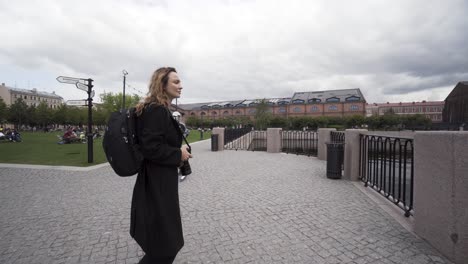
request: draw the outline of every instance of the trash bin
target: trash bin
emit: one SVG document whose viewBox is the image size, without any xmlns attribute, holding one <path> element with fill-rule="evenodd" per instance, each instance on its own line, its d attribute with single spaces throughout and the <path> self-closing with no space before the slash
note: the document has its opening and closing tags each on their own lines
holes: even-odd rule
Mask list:
<svg viewBox="0 0 468 264">
<path fill-rule="evenodd" d="M 342 175 L 342 166 L 344 158 L 344 143 L 340 142 L 326 142 L 327 148 L 327 168 L 326 175 L 327 173 L 327 178 L 334 179 L 340 179 Z"/>
<path fill-rule="evenodd" d="M 216 134 L 212 134 L 211 137 L 211 151 L 218 151 L 218 136 L 220 135 Z"/>
</svg>

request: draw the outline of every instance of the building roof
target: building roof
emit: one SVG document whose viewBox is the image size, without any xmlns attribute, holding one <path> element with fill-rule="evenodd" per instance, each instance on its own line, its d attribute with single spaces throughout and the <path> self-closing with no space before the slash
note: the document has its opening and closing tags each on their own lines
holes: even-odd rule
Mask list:
<svg viewBox="0 0 468 264">
<path fill-rule="evenodd" d="M 297 99 L 302 100 L 307 103 L 309 99 L 319 98 L 322 102 L 326 102 L 326 99 L 335 97 L 339 99 L 341 102 L 345 102 L 347 98 L 356 97 L 355 101 L 366 102 L 359 88 L 353 89 L 335 90 L 325 91 L 303 92 L 296 92 L 292 98 L 288 97 L 284 98 L 273 98 L 251 99 L 237 100 L 231 101 L 209 102 L 203 103 L 183 104 L 179 105 L 180 108 L 186 110 L 190 111 L 195 110 L 217 108 L 222 108 L 228 106 L 229 104 L 233 106 L 243 105 L 248 106 L 251 104 L 257 104 L 264 100 L 269 104 L 277 105 L 282 104 L 288 104 Z"/>
<path fill-rule="evenodd" d="M 35 88 L 34 88 L 30 90 L 28 89 L 14 88 L 6 86 L 10 91 L 12 91 L 29 95 L 43 96 L 52 98 L 63 99 L 62 97 L 54 93 L 50 93 L 42 91 L 39 91 Z"/>
<path fill-rule="evenodd" d="M 458 83 L 450 93 L 445 100 L 456 97 L 461 96 L 464 94 L 468 94 L 468 81 L 462 81 Z"/>
<path fill-rule="evenodd" d="M 408 102 L 390 103 L 378 103 L 368 104 L 368 106 L 385 107 L 390 107 L 409 106 L 418 106 L 437 105 L 444 105 L 444 101 L 423 101 L 421 102 Z"/>
<path fill-rule="evenodd" d="M 340 102 L 345 102 L 347 98 L 351 98 L 352 97 L 356 98 L 356 101 L 365 101 L 365 99 L 361 92 L 359 88 L 352 89 L 333 90 L 321 91 L 299 92 L 294 93 L 293 97 L 292 97 L 291 101 L 299 100 L 303 100 L 304 102 L 308 102 L 309 100 L 318 99 L 322 102 L 326 102 L 327 99 L 334 98 L 338 98 Z"/>
</svg>

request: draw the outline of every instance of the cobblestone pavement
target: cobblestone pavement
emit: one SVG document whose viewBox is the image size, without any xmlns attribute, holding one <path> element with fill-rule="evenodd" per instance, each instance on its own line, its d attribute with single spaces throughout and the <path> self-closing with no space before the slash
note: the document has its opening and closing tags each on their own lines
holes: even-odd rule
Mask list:
<svg viewBox="0 0 468 264">
<path fill-rule="evenodd" d="M 176 258 L 175 263 L 356 263 L 450 263 L 428 244 L 408 232 L 351 183 L 347 181 L 325 179 L 325 162 L 312 157 L 260 152 L 236 151 L 209 152 L 210 143 L 205 141 L 193 145 L 194 158 L 191 162 L 194 173 L 180 184 L 180 197 L 184 228 L 185 246 Z M 137 263 L 144 254 L 128 234 L 130 202 L 135 177 L 121 178 L 115 175 L 108 166 L 87 172 L 15 168 L 0 168 L 0 263 Z"/>
</svg>

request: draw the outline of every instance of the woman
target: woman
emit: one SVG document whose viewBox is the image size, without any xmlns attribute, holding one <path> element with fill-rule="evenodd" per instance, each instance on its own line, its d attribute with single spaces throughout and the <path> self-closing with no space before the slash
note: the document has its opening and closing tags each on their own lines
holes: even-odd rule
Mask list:
<svg viewBox="0 0 468 264">
<path fill-rule="evenodd" d="M 178 173 L 177 168 L 185 161 L 192 157 L 185 146 L 181 147 L 182 141 L 181 134 L 174 124 L 168 108 L 174 98 L 179 98 L 182 90 L 181 82 L 174 68 L 165 67 L 157 70 L 153 73 L 149 87 L 148 96 L 140 103 L 136 107 L 138 130 L 138 139 L 144 159 L 143 166 L 137 177 L 132 197 L 130 233 L 146 254 L 139 263 L 172 263 L 184 243 L 180 213 L 178 191 Z"/>
</svg>

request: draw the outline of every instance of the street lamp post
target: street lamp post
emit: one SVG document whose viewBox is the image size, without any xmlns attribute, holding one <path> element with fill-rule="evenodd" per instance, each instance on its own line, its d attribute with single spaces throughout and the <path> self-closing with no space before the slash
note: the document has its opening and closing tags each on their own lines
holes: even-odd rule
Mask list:
<svg viewBox="0 0 468 264">
<path fill-rule="evenodd" d="M 126 80 L 126 75 L 128 75 L 128 72 L 125 70 L 122 71 L 123 75 L 123 98 L 122 109 L 125 109 L 125 96 Z"/>
</svg>

